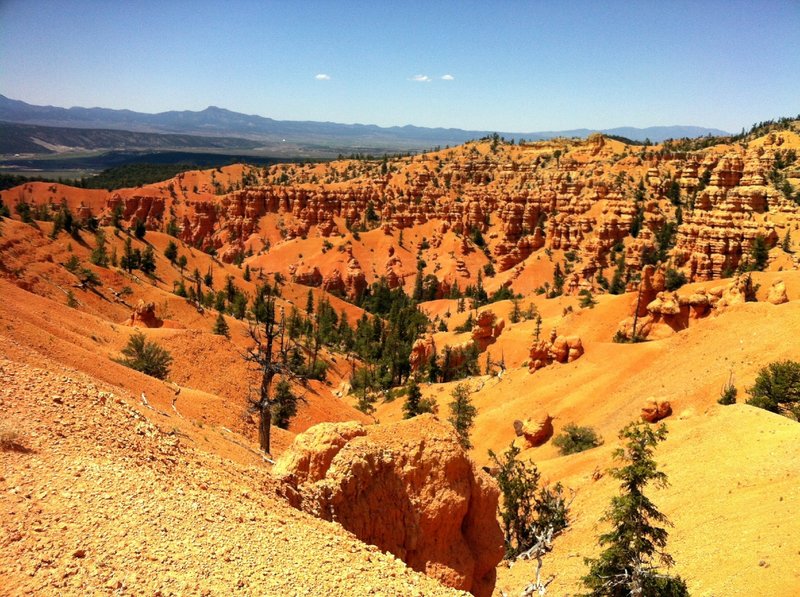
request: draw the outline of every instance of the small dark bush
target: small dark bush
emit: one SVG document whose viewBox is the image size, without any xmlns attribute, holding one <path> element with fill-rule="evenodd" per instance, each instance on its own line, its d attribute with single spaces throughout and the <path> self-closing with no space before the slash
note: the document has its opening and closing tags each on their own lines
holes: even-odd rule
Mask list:
<svg viewBox="0 0 800 597">
<path fill-rule="evenodd" d="M 731 405 L 736 403 L 736 399 L 738 391 L 730 378 L 727 383 L 723 387 L 721 391 L 720 396 L 717 402 L 722 405 Z"/>
<path fill-rule="evenodd" d="M 556 437 L 553 442 L 562 455 L 566 455 L 581 452 L 602 445 L 603 441 L 593 428 L 577 426 L 575 423 L 569 423 L 564 428 L 563 432 Z"/>
</svg>

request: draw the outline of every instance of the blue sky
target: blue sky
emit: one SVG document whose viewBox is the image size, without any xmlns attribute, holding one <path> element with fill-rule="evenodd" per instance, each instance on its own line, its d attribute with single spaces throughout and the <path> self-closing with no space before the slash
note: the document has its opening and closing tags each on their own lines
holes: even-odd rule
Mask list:
<svg viewBox="0 0 800 597">
<path fill-rule="evenodd" d="M 415 2 L 406 0 L 361 2 L 116 0 L 98 1 L 0 0 L 0 94 L 36 104 L 96 106 L 154 112 L 176 109 L 202 109 L 209 105 L 280 119 L 452 127 L 513 132 L 683 124 L 716 127 L 735 132 L 759 120 L 800 113 L 800 1 L 694 1 L 644 0 L 624 2 L 492 1 Z"/>
</svg>

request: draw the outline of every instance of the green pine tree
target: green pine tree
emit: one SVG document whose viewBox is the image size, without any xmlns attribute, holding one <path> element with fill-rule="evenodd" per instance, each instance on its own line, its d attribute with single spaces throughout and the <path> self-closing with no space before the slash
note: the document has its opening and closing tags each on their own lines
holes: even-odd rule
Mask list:
<svg viewBox="0 0 800 597">
<path fill-rule="evenodd" d="M 299 398 L 293 393 L 287 380 L 282 379 L 276 384 L 272 402 L 272 420 L 273 424 L 282 429 L 288 429 L 290 421 L 296 414 Z"/>
<path fill-rule="evenodd" d="M 661 525 L 668 525 L 669 521 L 644 494 L 645 487 L 650 484 L 660 487 L 668 486 L 666 474 L 657 470 L 653 455 L 654 447 L 666 438 L 667 430 L 665 424 L 655 428 L 644 422 L 634 422 L 622 429 L 619 436 L 627 444 L 614 452 L 614 457 L 623 463 L 623 467 L 612 469 L 611 474 L 620 481 L 620 494 L 614 497 L 603 519 L 611 523 L 611 530 L 599 536 L 599 543 L 606 548 L 596 559 L 585 559 L 590 568 L 583 581 L 591 597 L 628 597 L 632 595 L 652 597 L 677 597 L 688 596 L 688 590 L 683 579 L 659 572 L 659 565 L 670 567 L 675 562 L 665 551 L 668 533 Z"/>
<path fill-rule="evenodd" d="M 213 327 L 213 333 L 217 335 L 225 336 L 227 339 L 229 336 L 229 327 L 224 317 L 222 312 L 219 312 Z"/>
<path fill-rule="evenodd" d="M 469 390 L 466 384 L 458 384 L 451 393 L 453 400 L 449 405 L 451 414 L 448 420 L 454 427 L 458 436 L 460 445 L 466 450 L 471 449 L 472 445 L 470 441 L 470 433 L 473 426 L 477 410 L 472 404 L 469 394 Z"/>
<path fill-rule="evenodd" d="M 172 263 L 174 263 L 178 255 L 178 248 L 175 242 L 174 243 L 171 239 L 164 251 L 164 256 Z"/>
</svg>

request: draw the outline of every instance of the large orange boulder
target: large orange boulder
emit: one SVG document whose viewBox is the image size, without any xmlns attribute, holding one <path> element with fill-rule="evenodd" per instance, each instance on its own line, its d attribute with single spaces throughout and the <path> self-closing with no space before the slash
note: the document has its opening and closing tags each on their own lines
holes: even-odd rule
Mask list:
<svg viewBox="0 0 800 597">
<path fill-rule="evenodd" d="M 308 286 L 317 287 L 321 285 L 323 281 L 323 277 L 318 267 L 305 264 L 301 262 L 297 264 L 293 264 L 289 267 L 289 271 L 292 281 L 297 284 Z"/>
<path fill-rule="evenodd" d="M 453 429 L 431 415 L 422 415 L 410 420 L 384 425 L 363 426 L 357 423 L 319 424 L 299 435 L 275 465 L 273 472 L 282 482 L 282 492 L 294 506 L 327 520 L 334 520 L 359 538 L 397 556 L 412 568 L 437 579 L 445 585 L 488 597 L 494 589 L 497 565 L 503 557 L 503 535 L 496 518 L 499 493 L 494 481 L 482 471 L 477 470 L 459 443 Z"/>
<path fill-rule="evenodd" d="M 515 420 L 514 423 L 515 432 L 518 437 L 524 437 L 528 447 L 537 447 L 545 443 L 549 440 L 553 433 L 552 417 L 547 412 L 541 412 L 526 420 Z"/>
<path fill-rule="evenodd" d="M 670 402 L 654 399 L 649 399 L 644 404 L 641 411 L 641 417 L 645 422 L 654 423 L 667 417 L 672 414 L 672 408 Z"/>
<path fill-rule="evenodd" d="M 140 299 L 137 304 L 133 309 L 129 318 L 124 324 L 133 327 L 156 328 L 164 326 L 163 320 L 157 317 L 155 312 L 156 308 L 154 302 L 146 302 Z"/>
<path fill-rule="evenodd" d="M 557 336 L 554 331 L 551 335 L 550 343 L 540 340 L 534 342 L 529 351 L 529 359 L 528 363 L 529 371 L 532 373 L 555 362 L 562 363 L 570 363 L 581 357 L 584 353 L 584 348 L 581 339 L 576 336 Z"/>
<path fill-rule="evenodd" d="M 775 305 L 783 304 L 789 301 L 785 284 L 782 280 L 775 280 L 770 288 L 768 292 L 767 301 Z"/>
</svg>

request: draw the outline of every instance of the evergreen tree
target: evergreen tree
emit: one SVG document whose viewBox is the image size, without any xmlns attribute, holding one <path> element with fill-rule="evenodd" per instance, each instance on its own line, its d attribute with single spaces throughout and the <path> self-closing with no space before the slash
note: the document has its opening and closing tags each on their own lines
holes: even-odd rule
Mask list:
<svg viewBox="0 0 800 597">
<path fill-rule="evenodd" d="M 225 336 L 227 339 L 229 336 L 229 327 L 224 317 L 222 312 L 219 312 L 212 330 L 214 334 L 219 335 Z"/>
<path fill-rule="evenodd" d="M 291 387 L 287 380 L 282 378 L 276 385 L 273 398 L 272 415 L 272 423 L 276 426 L 282 429 L 288 429 L 290 421 L 296 414 L 299 398 L 291 391 Z"/>
<path fill-rule="evenodd" d="M 534 463 L 529 467 L 518 458 L 521 449 L 512 443 L 501 459 L 492 451 L 489 451 L 489 457 L 494 463 L 497 471 L 495 477 L 503 498 L 500 513 L 505 542 L 506 558 L 512 558 L 532 547 L 543 533 L 551 532 L 554 536 L 568 526 L 568 510 L 569 506 L 563 494 L 563 488 L 559 483 L 552 487 L 546 486 L 539 488 L 540 474 Z"/>
<path fill-rule="evenodd" d="M 171 263 L 175 263 L 176 259 L 178 255 L 178 248 L 175 242 L 174 243 L 171 239 L 164 251 L 164 255 Z"/>
<path fill-rule="evenodd" d="M 107 267 L 109 260 L 106 248 L 106 243 L 105 236 L 102 230 L 98 230 L 95 235 L 95 247 L 90 256 L 90 262 L 95 265 L 102 267 Z"/>
<path fill-rule="evenodd" d="M 454 427 L 458 436 L 460 445 L 466 450 L 471 449 L 472 445 L 470 441 L 470 432 L 473 425 L 477 410 L 472 404 L 469 395 L 469 388 L 464 384 L 458 384 L 451 393 L 453 400 L 449 405 L 451 414 L 448 420 Z"/>
<path fill-rule="evenodd" d="M 248 282 L 251 281 L 251 273 L 249 265 L 246 265 L 244 271 L 243 275 L 243 279 Z"/>
<path fill-rule="evenodd" d="M 407 395 L 406 400 L 403 406 L 404 418 L 409 419 L 421 414 L 434 412 L 435 402 L 430 399 L 423 399 L 420 388 L 414 376 L 411 376 L 407 386 Z"/>
<path fill-rule="evenodd" d="M 560 265 L 557 261 L 554 266 L 553 275 L 553 287 L 549 295 L 550 298 L 554 298 L 562 295 L 565 281 L 565 277 Z"/>
<path fill-rule="evenodd" d="M 314 310 L 314 299 L 312 291 L 311 292 L 310 288 L 307 294 L 306 305 L 306 313 L 309 317 L 313 314 Z"/>
<path fill-rule="evenodd" d="M 112 211 L 111 221 L 111 225 L 119 231 L 122 227 L 122 222 L 123 212 L 122 203 L 120 202 L 115 205 Z"/>
<path fill-rule="evenodd" d="M 131 239 L 129 237 L 125 239 L 123 255 L 119 265 L 130 274 L 133 269 L 138 268 L 138 261 L 136 260 L 134 251 L 133 251 Z"/>
<path fill-rule="evenodd" d="M 616 267 L 609 289 L 609 293 L 617 295 L 625 293 L 625 262 L 624 253 L 620 253 L 616 263 Z"/>
<path fill-rule="evenodd" d="M 422 269 L 418 268 L 417 272 L 412 296 L 413 300 L 417 302 L 421 302 L 423 298 L 423 276 Z"/>
<path fill-rule="evenodd" d="M 669 533 L 657 524 L 669 525 L 667 519 L 643 493 L 644 488 L 651 483 L 658 487 L 667 486 L 666 474 L 657 470 L 653 455 L 654 447 L 667 437 L 666 425 L 654 428 L 644 422 L 635 422 L 623 428 L 619 435 L 621 440 L 628 440 L 624 447 L 616 450 L 613 455 L 625 465 L 611 470 L 611 474 L 621 481 L 620 495 L 614 497 L 604 517 L 612 526 L 611 530 L 601 535 L 598 542 L 606 548 L 597 559 L 585 559 L 591 570 L 583 579 L 591 597 L 626 597 L 630 596 L 679 597 L 689 595 L 683 579 L 658 572 L 659 565 L 670 567 L 675 561 L 664 551 Z"/>
<path fill-rule="evenodd" d="M 747 390 L 751 397 L 745 403 L 776 413 L 786 414 L 800 421 L 800 362 L 789 360 L 773 362 L 760 370 L 753 386 Z"/>
<path fill-rule="evenodd" d="M 579 293 L 580 299 L 579 305 L 582 309 L 585 308 L 593 308 L 598 303 L 594 299 L 592 295 L 590 290 L 586 289 L 582 289 Z"/>
<path fill-rule="evenodd" d="M 145 250 L 141 258 L 141 261 L 139 265 L 139 269 L 144 273 L 149 275 L 153 273 L 156 269 L 155 254 L 152 246 L 148 245 Z"/>
<path fill-rule="evenodd" d="M 743 268 L 746 271 L 763 271 L 768 263 L 769 257 L 769 248 L 763 235 L 757 235 L 754 240 L 750 252 L 750 262 L 747 267 Z"/>
<path fill-rule="evenodd" d="M 522 318 L 522 312 L 520 304 L 520 300 L 517 296 L 511 299 L 512 303 L 512 309 L 509 316 L 510 323 L 518 323 Z"/>
<path fill-rule="evenodd" d="M 164 349 L 154 342 L 148 341 L 142 332 L 137 331 L 133 333 L 128 342 L 121 352 L 125 357 L 116 361 L 121 364 L 160 379 L 164 379 L 168 375 L 172 359 L 168 351 Z"/>
<path fill-rule="evenodd" d="M 145 222 L 137 218 L 134 224 L 134 236 L 140 240 L 144 239 L 146 232 L 146 227 Z"/>
</svg>

